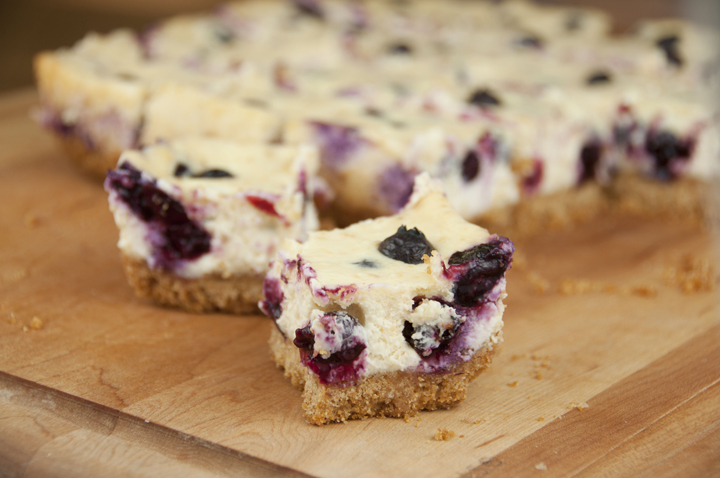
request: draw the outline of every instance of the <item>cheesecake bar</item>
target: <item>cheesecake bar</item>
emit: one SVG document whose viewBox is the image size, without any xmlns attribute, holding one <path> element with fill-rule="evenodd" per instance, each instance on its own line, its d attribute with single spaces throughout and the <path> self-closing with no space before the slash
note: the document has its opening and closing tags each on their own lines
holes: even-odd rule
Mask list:
<svg viewBox="0 0 720 478">
<path fill-rule="evenodd" d="M 511 266 L 514 247 L 511 241 L 461 219 L 442 192 L 440 184 L 424 172 L 416 178 L 414 191 L 408 203 L 398 215 L 365 221 L 343 229 L 311 233 L 306 243 L 289 240 L 284 243 L 263 284 L 264 297 L 259 306 L 275 322 L 270 341 L 273 357 L 294 385 L 303 390 L 303 406 L 308 423 L 317 424 L 377 416 L 404 417 L 457 404 L 465 398 L 467 385 L 487 367 L 502 338 L 506 272 Z"/>
<path fill-rule="evenodd" d="M 109 171 L 105 183 L 111 209 L 120 233 L 119 246 L 129 282 L 139 297 L 148 297 L 160 304 L 179 307 L 191 311 L 221 311 L 233 313 L 249 313 L 254 311 L 260 298 L 263 279 L 280 244 L 287 238 L 303 240 L 318 224 L 312 199 L 314 178 L 317 170 L 317 155 L 314 148 L 259 145 L 240 145 L 228 141 L 203 138 L 189 138 L 122 153 L 116 169 Z"/>
</svg>

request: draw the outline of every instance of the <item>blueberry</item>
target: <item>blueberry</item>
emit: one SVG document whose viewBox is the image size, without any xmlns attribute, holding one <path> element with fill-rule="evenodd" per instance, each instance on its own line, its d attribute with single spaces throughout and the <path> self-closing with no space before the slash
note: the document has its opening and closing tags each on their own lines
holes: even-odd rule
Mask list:
<svg viewBox="0 0 720 478">
<path fill-rule="evenodd" d="M 653 157 L 655 161 L 656 174 L 663 179 L 672 179 L 676 176 L 672 165 L 678 162 L 688 160 L 692 153 L 693 145 L 691 141 L 684 141 L 677 138 L 671 133 L 664 131 L 659 132 L 649 132 L 646 138 L 645 147 L 649 155 Z"/>
<path fill-rule="evenodd" d="M 370 260 L 364 259 L 364 260 L 357 262 L 353 263 L 353 264 L 363 268 L 369 268 L 373 269 L 379 267 L 378 263 Z"/>
<path fill-rule="evenodd" d="M 355 328 L 361 327 L 357 319 L 342 311 L 325 313 L 320 319 L 320 323 L 324 325 L 322 333 L 328 334 L 324 337 L 316 337 L 310 324 L 295 331 L 294 345 L 300 349 L 302 363 L 318 376 L 321 383 L 351 382 L 358 379 L 362 365 L 356 361 L 368 345 L 356 334 Z M 332 349 L 330 355 L 324 358 L 321 354 L 315 354 L 314 347 L 317 338 L 326 344 L 332 344 Z M 336 331 L 340 332 L 339 336 L 335 335 Z"/>
<path fill-rule="evenodd" d="M 233 178 L 234 176 L 230 173 L 224 170 L 218 169 L 210 169 L 193 175 L 194 178 Z"/>
<path fill-rule="evenodd" d="M 523 192 L 528 195 L 533 194 L 538 190 L 542 182 L 543 177 L 544 173 L 544 169 L 543 162 L 535 158 L 532 165 L 532 170 L 529 175 L 523 177 L 521 184 Z"/>
<path fill-rule="evenodd" d="M 413 53 L 413 50 L 411 46 L 405 43 L 399 42 L 391 44 L 387 47 L 387 53 L 395 55 L 409 55 Z"/>
<path fill-rule="evenodd" d="M 317 0 L 292 0 L 295 6 L 297 11 L 302 15 L 319 20 L 324 20 L 325 14 L 323 10 Z"/>
<path fill-rule="evenodd" d="M 382 173 L 378 179 L 377 192 L 380 200 L 385 203 L 392 212 L 398 211 L 405 205 L 411 196 L 413 191 L 415 176 L 418 174 L 416 170 L 406 169 L 401 165 L 395 165 L 391 166 Z"/>
<path fill-rule="evenodd" d="M 484 89 L 478 89 L 473 92 L 467 99 L 467 103 L 477 106 L 481 107 L 494 106 L 501 106 L 501 101 L 490 90 Z"/>
<path fill-rule="evenodd" d="M 467 153 L 462 163 L 462 172 L 461 172 L 463 179 L 467 182 L 471 181 L 479 174 L 480 170 L 480 162 L 478 156 L 476 152 L 470 149 Z"/>
<path fill-rule="evenodd" d="M 514 249 L 512 242 L 503 237 L 499 238 L 487 243 L 481 244 L 465 251 L 458 251 L 451 256 L 448 262 L 452 269 L 459 271 L 454 287 L 454 301 L 462 307 L 473 307 L 483 300 L 485 293 L 491 290 L 503 276 L 512 263 L 512 256 Z"/>
<path fill-rule="evenodd" d="M 178 163 L 174 171 L 173 175 L 176 177 L 180 177 L 185 176 L 189 174 L 189 170 L 188 166 L 183 163 Z"/>
<path fill-rule="evenodd" d="M 416 228 L 408 230 L 404 224 L 398 228 L 396 233 L 383 240 L 378 247 L 379 252 L 389 258 L 409 264 L 419 264 L 423 263 L 423 256 L 426 255 L 430 256 L 434 248 L 426 238 L 424 234 Z"/>
<path fill-rule="evenodd" d="M 329 123 L 317 122 L 310 122 L 314 131 L 315 138 L 320 148 L 321 156 L 321 161 L 323 165 L 331 169 L 336 169 L 341 165 L 349 160 L 365 143 L 356 128 Z"/>
<path fill-rule="evenodd" d="M 680 38 L 674 35 L 664 37 L 660 38 L 656 41 L 656 45 L 665 53 L 667 61 L 673 66 L 680 67 L 683 65 L 684 61 L 680 55 L 679 46 Z"/>
<path fill-rule="evenodd" d="M 231 43 L 235 38 L 235 34 L 229 29 L 223 25 L 217 24 L 213 28 L 213 33 L 218 42 L 226 44 Z"/>
<path fill-rule="evenodd" d="M 264 299 L 260 302 L 260 309 L 270 318 L 276 320 L 282 315 L 282 303 L 284 299 L 284 295 L 281 289 L 280 281 L 274 278 L 266 277 L 263 282 L 263 295 Z"/>
<path fill-rule="evenodd" d="M 190 219 L 182 204 L 157 187 L 155 181 L 143 178 L 142 174 L 128 162 L 124 162 L 118 169 L 109 171 L 107 177 L 107 187 L 116 191 L 118 198 L 126 204 L 141 219 L 157 228 L 162 238 L 162 242 L 156 246 L 160 264 L 164 267 L 170 268 L 174 267 L 176 261 L 194 259 L 210 251 L 210 234 L 199 225 Z"/>
<path fill-rule="evenodd" d="M 429 357 L 435 350 L 442 351 L 452 339 L 455 335 L 460 324 L 461 323 L 455 319 L 451 328 L 443 330 L 426 324 L 419 325 L 415 325 L 408 321 L 404 321 L 403 336 L 408 344 L 415 349 L 417 353 L 423 357 Z M 419 334 L 421 336 L 413 339 L 413 335 Z"/>
<path fill-rule="evenodd" d="M 579 30 L 581 27 L 583 18 L 581 13 L 576 11 L 571 11 L 566 20 L 565 27 L 567 31 L 572 32 Z"/>
<path fill-rule="evenodd" d="M 540 49 L 543 45 L 543 41 L 537 36 L 528 34 L 519 39 L 518 42 L 519 45 L 524 47 Z"/>
<path fill-rule="evenodd" d="M 589 85 L 595 85 L 611 83 L 612 79 L 609 73 L 603 71 L 599 71 L 592 74 L 587 78 L 586 83 Z"/>
<path fill-rule="evenodd" d="M 579 183 L 594 179 L 596 175 L 597 166 L 600 161 L 602 154 L 602 145 L 596 141 L 592 141 L 585 144 L 582 149 L 580 154 L 581 164 L 581 169 Z"/>
</svg>

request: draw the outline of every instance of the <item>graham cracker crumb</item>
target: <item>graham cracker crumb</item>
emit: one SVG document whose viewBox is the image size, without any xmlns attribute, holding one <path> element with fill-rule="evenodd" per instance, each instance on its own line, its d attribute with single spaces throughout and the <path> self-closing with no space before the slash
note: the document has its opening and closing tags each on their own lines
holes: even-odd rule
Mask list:
<svg viewBox="0 0 720 478">
<path fill-rule="evenodd" d="M 558 291 L 564 295 L 578 295 L 588 293 L 608 293 L 612 294 L 617 292 L 617 286 L 611 284 L 599 282 L 594 282 L 587 280 L 564 279 L 558 286 Z"/>
<path fill-rule="evenodd" d="M 465 438 L 465 436 L 463 435 L 459 435 L 459 438 Z"/>
<path fill-rule="evenodd" d="M 11 313 L 10 316 L 9 320 L 8 318 L 8 323 L 12 325 L 16 325 L 17 323 L 17 321 L 14 315 L 14 313 Z"/>
<path fill-rule="evenodd" d="M 543 422 L 545 420 L 544 417 L 540 416 L 541 417 L 538 417 L 537 421 L 539 422 Z"/>
<path fill-rule="evenodd" d="M 435 434 L 434 436 L 434 440 L 439 441 L 447 441 L 454 437 L 455 437 L 455 432 L 447 429 L 445 428 L 438 428 L 438 430 Z"/>
<path fill-rule="evenodd" d="M 37 317 L 33 317 L 33 318 L 30 324 L 30 327 L 35 330 L 40 330 L 43 328 L 43 324 L 42 320 Z"/>
<path fill-rule="evenodd" d="M 706 258 L 698 258 L 691 254 L 687 254 L 682 257 L 681 263 L 679 267 L 666 267 L 663 275 L 667 285 L 678 287 L 683 293 L 688 294 L 713 290 L 715 285 L 716 279 L 714 269 L 710 260 Z"/>
<path fill-rule="evenodd" d="M 28 273 L 27 269 L 22 267 L 14 267 L 10 267 L 2 271 L 2 275 L 0 277 L 1 282 L 9 284 L 17 282 L 27 277 Z"/>
<path fill-rule="evenodd" d="M 539 463 L 535 465 L 535 469 L 543 471 L 547 471 L 547 466 L 542 462 Z"/>
<path fill-rule="evenodd" d="M 511 382 L 507 384 L 510 387 L 517 387 L 518 383 L 518 381 L 513 381 L 515 382 Z"/>
<path fill-rule="evenodd" d="M 516 355 L 512 355 L 510 359 L 511 361 L 515 361 L 520 359 L 522 358 L 526 358 L 527 356 L 527 354 L 514 354 Z"/>
<path fill-rule="evenodd" d="M 526 277 L 533 287 L 536 293 L 541 294 L 545 294 L 549 290 L 551 286 L 549 281 L 542 277 L 534 271 L 531 271 L 527 273 Z"/>
<path fill-rule="evenodd" d="M 648 284 L 643 284 L 645 285 L 640 285 L 634 286 L 630 288 L 630 293 L 638 296 L 651 298 L 656 297 L 658 292 L 656 287 Z"/>
<path fill-rule="evenodd" d="M 542 371 L 540 370 L 536 370 L 532 373 L 532 377 L 538 380 L 542 380 L 544 377 L 544 375 Z"/>
<path fill-rule="evenodd" d="M 30 329 L 29 328 L 28 326 L 23 325 L 22 329 L 24 333 L 28 333 Z"/>
<path fill-rule="evenodd" d="M 39 225 L 40 221 L 36 213 L 32 212 L 29 212 L 25 214 L 24 218 L 24 222 L 25 226 L 29 228 L 33 228 Z"/>
<path fill-rule="evenodd" d="M 585 402 L 572 402 L 568 405 L 567 409 L 572 409 L 574 408 L 581 412 L 585 409 L 589 408 L 589 405 Z"/>
</svg>

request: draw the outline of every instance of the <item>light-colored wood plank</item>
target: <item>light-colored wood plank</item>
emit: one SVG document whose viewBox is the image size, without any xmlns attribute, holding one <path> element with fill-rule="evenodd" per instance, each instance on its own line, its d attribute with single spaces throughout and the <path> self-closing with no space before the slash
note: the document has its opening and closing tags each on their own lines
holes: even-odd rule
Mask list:
<svg viewBox="0 0 720 478">
<path fill-rule="evenodd" d="M 720 430 L 720 383 L 716 382 L 712 386 L 680 405 L 673 411 L 651 425 L 642 429 L 633 437 L 579 473 L 580 477 L 607 476 L 623 477 L 657 476 L 657 472 L 672 466 L 668 463 L 675 461 L 677 457 Z M 704 467 L 700 466 L 701 470 L 687 471 L 681 476 L 711 476 L 700 472 Z M 716 465 L 720 467 L 720 454 L 715 455 Z"/>
<path fill-rule="evenodd" d="M 542 464 L 552 476 L 599 475 L 609 467 L 608 476 L 632 476 L 651 465 L 672 455 L 673 445 L 682 448 L 683 440 L 698 434 L 712 432 L 718 425 L 719 411 L 713 410 L 704 424 L 685 422 L 702 417 L 710 403 L 716 403 L 720 372 L 720 326 L 716 326 L 632 375 L 588 401 L 589 408 L 582 411 L 573 411 L 475 469 L 466 476 L 531 476 L 537 473 L 536 465 Z M 688 426 L 690 430 L 679 430 L 679 438 L 666 428 L 674 421 L 681 427 Z M 660 446 L 640 457 L 635 453 L 639 446 Z"/>
<path fill-rule="evenodd" d="M 186 476 L 190 477 L 229 476 L 267 477 L 272 476 L 301 477 L 300 473 L 263 462 L 233 451 L 124 414 L 113 410 L 0 373 L 0 472 L 0 476 L 48 477 L 77 476 Z"/>
</svg>

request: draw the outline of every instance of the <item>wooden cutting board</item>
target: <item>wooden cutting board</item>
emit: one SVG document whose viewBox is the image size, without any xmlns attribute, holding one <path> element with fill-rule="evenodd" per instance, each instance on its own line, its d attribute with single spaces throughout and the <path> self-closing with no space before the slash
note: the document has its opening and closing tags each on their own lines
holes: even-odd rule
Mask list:
<svg viewBox="0 0 720 478">
<path fill-rule="evenodd" d="M 699 263 L 710 258 L 713 242 L 707 232 L 681 223 L 612 216 L 572 231 L 548 233 L 530 240 L 518 241 L 518 261 L 509 275 L 504 347 L 490 369 L 469 387 L 467 400 L 451 410 L 422 413 L 413 419 L 375 419 L 316 427 L 303 421 L 300 396 L 271 361 L 267 348 L 270 320 L 259 316 L 197 315 L 159 307 L 135 298 L 125 280 L 115 244 L 118 238 L 101 185 L 78 173 L 27 115 L 36 97 L 26 90 L 0 97 L 0 468 L 0 476 L 123 476 L 306 475 L 326 477 L 391 476 L 641 476 L 707 476 L 720 473 L 720 321 L 716 293 L 704 291 L 688 294 L 666 281 L 668 271 L 693 258 Z M 433 439 L 440 427 L 456 433 L 447 442 Z"/>
</svg>

